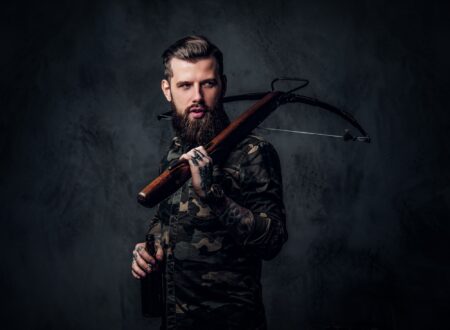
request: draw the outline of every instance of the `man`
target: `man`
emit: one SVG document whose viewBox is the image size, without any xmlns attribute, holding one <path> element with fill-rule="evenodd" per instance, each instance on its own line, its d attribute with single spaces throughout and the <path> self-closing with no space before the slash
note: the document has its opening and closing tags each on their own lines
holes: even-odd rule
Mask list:
<svg viewBox="0 0 450 330">
<path fill-rule="evenodd" d="M 167 154 L 161 164 L 161 172 L 179 158 L 189 162 L 192 178 L 172 196 L 160 203 L 156 214 L 150 225 L 149 233 L 156 238 L 156 256 L 151 256 L 145 248 L 145 243 L 138 243 L 133 252 L 132 273 L 135 278 L 141 279 L 151 272 L 160 261 L 164 260 L 166 305 L 162 328 L 177 329 L 265 329 L 266 325 L 260 280 L 262 259 L 267 260 L 274 258 L 287 238 L 279 158 L 274 148 L 260 137 L 250 135 L 237 145 L 222 164 L 213 164 L 204 146 L 230 122 L 221 104 L 228 83 L 223 72 L 223 60 L 221 51 L 205 38 L 198 36 L 190 36 L 177 41 L 164 52 L 165 77 L 162 81 L 161 88 L 173 111 L 173 125 L 175 136 Z"/>
</svg>

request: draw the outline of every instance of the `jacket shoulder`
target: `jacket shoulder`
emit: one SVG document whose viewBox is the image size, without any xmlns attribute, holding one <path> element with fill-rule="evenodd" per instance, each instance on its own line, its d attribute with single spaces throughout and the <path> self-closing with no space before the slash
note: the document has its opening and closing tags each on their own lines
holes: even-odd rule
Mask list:
<svg viewBox="0 0 450 330">
<path fill-rule="evenodd" d="M 257 154 L 262 152 L 266 152 L 273 153 L 277 154 L 275 149 L 272 144 L 261 136 L 251 134 L 241 141 L 236 148 L 236 151 L 249 155 L 253 154 Z"/>
<path fill-rule="evenodd" d="M 278 160 L 278 154 L 272 144 L 261 136 L 250 134 L 241 141 L 234 149 L 229 155 L 227 163 L 236 165 L 237 167 L 243 163 L 252 162 L 262 158 L 270 158 Z"/>
</svg>

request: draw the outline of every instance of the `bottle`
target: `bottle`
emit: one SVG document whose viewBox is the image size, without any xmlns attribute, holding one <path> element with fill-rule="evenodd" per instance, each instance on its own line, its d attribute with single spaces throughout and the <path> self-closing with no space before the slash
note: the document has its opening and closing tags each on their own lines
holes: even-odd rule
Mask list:
<svg viewBox="0 0 450 330">
<path fill-rule="evenodd" d="M 162 264 L 157 261 L 155 265 L 152 265 L 152 272 L 147 274 L 141 281 L 141 294 L 142 312 L 145 317 L 158 317 L 162 316 L 163 308 L 163 293 L 162 268 Z M 153 234 L 148 234 L 146 238 L 146 244 L 147 250 L 150 255 L 155 258 L 156 253 L 155 248 L 155 238 Z"/>
</svg>

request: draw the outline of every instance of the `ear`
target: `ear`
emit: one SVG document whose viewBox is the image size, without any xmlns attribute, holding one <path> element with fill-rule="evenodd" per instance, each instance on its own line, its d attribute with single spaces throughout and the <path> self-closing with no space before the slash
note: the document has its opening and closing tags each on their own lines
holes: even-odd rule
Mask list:
<svg viewBox="0 0 450 330">
<path fill-rule="evenodd" d="M 170 102 L 172 101 L 172 97 L 170 89 L 170 82 L 168 80 L 164 79 L 161 82 L 161 88 L 164 95 L 168 102 Z"/>
<path fill-rule="evenodd" d="M 227 79 L 226 75 L 222 75 L 221 79 L 222 83 L 222 91 L 221 96 L 224 97 L 226 93 L 227 89 Z"/>
</svg>

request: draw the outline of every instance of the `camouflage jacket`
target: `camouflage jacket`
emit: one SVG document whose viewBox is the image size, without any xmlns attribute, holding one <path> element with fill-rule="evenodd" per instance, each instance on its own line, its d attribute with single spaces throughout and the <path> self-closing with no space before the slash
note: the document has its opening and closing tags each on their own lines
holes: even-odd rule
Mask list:
<svg viewBox="0 0 450 330">
<path fill-rule="evenodd" d="M 226 203 L 219 208 L 203 203 L 195 193 L 190 180 L 172 196 L 161 202 L 155 216 L 150 224 L 149 232 L 161 241 L 165 253 L 164 282 L 166 301 L 162 328 L 175 329 L 266 329 L 266 323 L 260 282 L 262 259 L 267 260 L 274 258 L 280 250 L 287 237 L 284 206 L 282 196 L 282 182 L 279 158 L 273 146 L 258 136 L 248 135 L 229 155 L 226 161 L 220 166 L 214 164 L 213 181 L 221 186 L 226 196 Z M 166 156 L 161 163 L 161 172 L 186 151 L 175 136 Z"/>
</svg>

